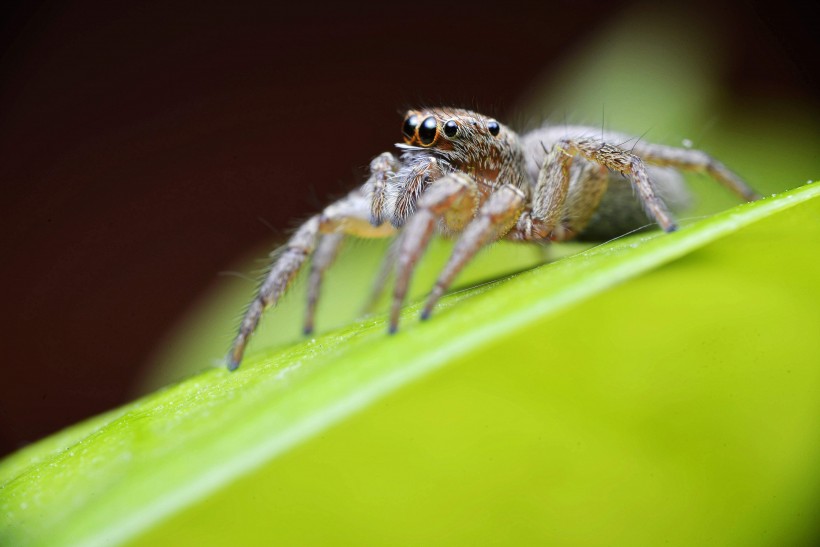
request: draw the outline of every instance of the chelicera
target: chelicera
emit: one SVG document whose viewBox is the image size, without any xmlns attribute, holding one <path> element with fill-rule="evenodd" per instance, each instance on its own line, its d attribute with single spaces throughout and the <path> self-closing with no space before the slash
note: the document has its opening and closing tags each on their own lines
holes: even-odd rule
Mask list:
<svg viewBox="0 0 820 547">
<path fill-rule="evenodd" d="M 372 160 L 369 177 L 365 183 L 302 224 L 279 253 L 246 312 L 228 356 L 228 369 L 236 369 L 265 309 L 275 305 L 304 264 L 310 259 L 307 309 L 303 331 L 311 333 L 324 273 L 331 266 L 344 237 L 395 238 L 383 271 L 396 270 L 388 331 L 396 333 L 400 312 L 415 265 L 435 232 L 457 240 L 453 251 L 427 299 L 421 318 L 427 318 L 460 271 L 482 247 L 500 239 L 537 244 L 576 238 L 607 240 L 655 221 L 667 233 L 678 229 L 671 211 L 685 206 L 688 194 L 679 171 L 704 172 L 744 200 L 753 200 L 759 197 L 742 179 L 703 151 L 643 142 L 619 133 L 581 126 L 544 126 L 520 136 L 496 120 L 474 112 L 453 107 L 412 110 L 405 115 L 402 126 L 403 144 L 397 144 L 399 155 L 386 151 Z"/>
</svg>

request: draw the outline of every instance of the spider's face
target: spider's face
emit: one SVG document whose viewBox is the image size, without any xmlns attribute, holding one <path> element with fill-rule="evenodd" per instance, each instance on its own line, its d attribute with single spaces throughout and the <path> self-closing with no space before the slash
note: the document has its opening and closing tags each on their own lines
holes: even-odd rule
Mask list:
<svg viewBox="0 0 820 547">
<path fill-rule="evenodd" d="M 504 142 L 502 125 L 493 119 L 470 111 L 455 109 L 432 109 L 428 110 L 411 110 L 405 115 L 402 127 L 402 133 L 405 144 L 409 146 L 433 150 L 440 153 L 453 152 L 465 152 L 471 148 L 490 146 Z"/>
<path fill-rule="evenodd" d="M 415 211 L 417 201 L 430 185 L 450 173 L 459 172 L 469 177 L 479 184 L 479 191 L 487 195 L 498 184 L 509 184 L 521 188 L 526 180 L 522 151 L 516 134 L 493 119 L 470 111 L 450 108 L 410 110 L 405 116 L 402 128 L 405 143 L 395 145 L 402 150 L 398 170 L 388 178 L 383 187 L 373 199 L 375 206 L 372 221 L 375 225 L 382 219 L 387 219 L 398 229 Z"/>
<path fill-rule="evenodd" d="M 446 108 L 415 110 L 408 111 L 403 121 L 402 130 L 405 144 L 398 146 L 411 154 L 407 157 L 433 156 L 441 159 L 456 169 L 465 172 L 478 179 L 494 182 L 502 172 L 518 169 L 518 159 L 520 155 L 520 148 L 516 134 L 492 118 L 466 110 Z M 506 182 L 518 183 L 518 177 L 508 176 Z"/>
</svg>

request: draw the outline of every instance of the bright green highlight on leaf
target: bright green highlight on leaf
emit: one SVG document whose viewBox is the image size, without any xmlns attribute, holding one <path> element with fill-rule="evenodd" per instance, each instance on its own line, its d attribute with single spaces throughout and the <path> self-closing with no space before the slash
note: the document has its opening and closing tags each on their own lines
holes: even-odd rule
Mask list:
<svg viewBox="0 0 820 547">
<path fill-rule="evenodd" d="M 387 337 L 383 318 L 373 319 L 292 346 L 250 355 L 237 374 L 216 368 L 18 452 L 0 464 L 0 545 L 110 545 L 129 539 L 138 545 L 311 544 L 464 544 L 552 542 L 562 544 L 778 544 L 798 542 L 808 537 L 819 495 L 820 342 L 818 338 L 820 265 L 814 251 L 820 238 L 820 186 L 809 185 L 773 198 L 740 206 L 667 235 L 655 233 L 630 236 L 518 275 L 448 296 L 429 323 L 417 322 L 418 305 L 407 308 L 399 335 Z"/>
</svg>

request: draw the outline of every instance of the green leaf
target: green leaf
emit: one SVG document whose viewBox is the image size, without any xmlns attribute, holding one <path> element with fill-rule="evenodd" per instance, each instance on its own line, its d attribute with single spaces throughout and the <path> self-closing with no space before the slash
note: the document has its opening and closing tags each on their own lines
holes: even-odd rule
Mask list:
<svg viewBox="0 0 820 547">
<path fill-rule="evenodd" d="M 251 354 L 237 373 L 215 368 L 24 449 L 0 463 L 0 545 L 110 545 L 129 540 L 138 545 L 313 544 L 573 543 L 578 544 L 783 544 L 804 541 L 811 532 L 819 496 L 820 338 L 820 265 L 815 254 L 820 235 L 820 186 L 809 185 L 690 224 L 674 234 L 647 233 L 625 237 L 535 269 L 447 296 L 431 321 L 417 322 L 418 304 L 404 310 L 401 333 L 387 337 L 383 318 L 373 318 L 301 343 Z"/>
</svg>

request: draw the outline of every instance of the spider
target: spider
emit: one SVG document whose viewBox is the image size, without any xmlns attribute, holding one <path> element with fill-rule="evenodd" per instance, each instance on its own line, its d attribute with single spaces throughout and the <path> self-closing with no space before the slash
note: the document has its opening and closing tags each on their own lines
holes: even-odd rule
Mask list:
<svg viewBox="0 0 820 547">
<path fill-rule="evenodd" d="M 746 201 L 760 196 L 729 169 L 702 151 L 636 141 L 629 150 L 622 146 L 634 139 L 622 134 L 581 126 L 545 126 L 520 136 L 492 118 L 467 110 L 444 107 L 408 111 L 401 127 L 404 143 L 396 145 L 401 154 L 384 152 L 370 162 L 370 176 L 365 183 L 302 224 L 283 247 L 247 309 L 227 358 L 228 369 L 235 370 L 242 360 L 244 350 L 265 309 L 275 305 L 307 259 L 311 257 L 304 333 L 311 333 L 322 280 L 344 237 L 383 238 L 397 236 L 385 261 L 379 285 L 391 268 L 395 268 L 395 283 L 389 317 L 389 333 L 396 332 L 401 309 L 413 271 L 434 232 L 457 239 L 453 252 L 428 296 L 421 317 L 426 320 L 455 277 L 483 246 L 500 239 L 541 244 L 575 238 L 606 240 L 656 221 L 666 233 L 678 229 L 670 209 L 679 210 L 686 204 L 688 194 L 679 171 L 704 172 Z"/>
</svg>

